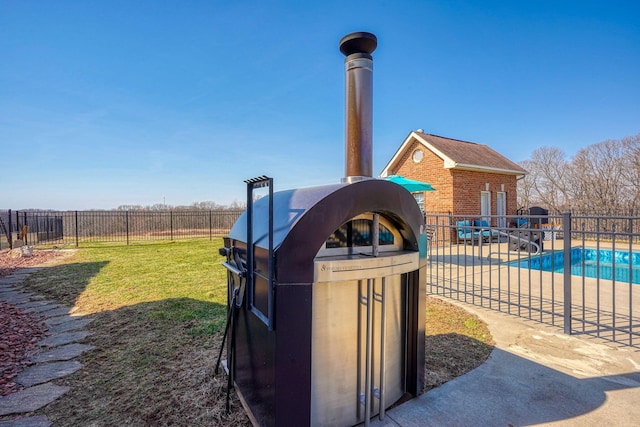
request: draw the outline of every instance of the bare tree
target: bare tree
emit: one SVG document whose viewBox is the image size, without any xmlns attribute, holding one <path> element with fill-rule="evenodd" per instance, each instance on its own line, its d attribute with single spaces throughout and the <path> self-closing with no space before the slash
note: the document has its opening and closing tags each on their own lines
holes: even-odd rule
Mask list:
<svg viewBox="0 0 640 427">
<path fill-rule="evenodd" d="M 522 209 L 527 209 L 532 206 L 539 204 L 534 193 L 535 175 L 530 172 L 536 167 L 531 160 L 526 160 L 519 163 L 519 165 L 530 173 L 521 178 L 517 182 L 517 199 L 518 207 Z"/>
<path fill-rule="evenodd" d="M 571 165 L 566 159 L 565 153 L 560 149 L 553 147 L 541 147 L 532 152 L 532 159 L 528 164 L 528 169 L 531 175 L 529 180 L 531 187 L 531 200 L 535 200 L 552 211 L 560 212 L 566 209 L 571 198 L 571 188 L 570 184 L 572 175 L 572 170 Z"/>
<path fill-rule="evenodd" d="M 622 139 L 622 144 L 624 155 L 622 160 L 623 164 L 622 173 L 623 177 L 626 181 L 629 188 L 629 209 L 637 215 L 640 213 L 640 134 Z"/>
<path fill-rule="evenodd" d="M 630 190 L 629 181 L 625 178 L 624 157 L 624 150 L 621 141 L 613 140 L 608 140 L 600 143 L 591 145 L 578 151 L 573 160 L 573 164 L 576 171 L 576 179 L 574 185 L 579 187 L 573 202 L 574 206 L 596 212 L 609 215 L 615 214 L 628 207 L 627 194 Z"/>
<path fill-rule="evenodd" d="M 200 202 L 196 202 L 192 203 L 191 208 L 191 209 L 204 210 L 220 210 L 226 208 L 225 206 L 221 205 L 218 204 L 212 201 L 204 201 Z"/>
<path fill-rule="evenodd" d="M 119 205 L 116 209 L 116 210 L 121 211 L 127 211 L 144 210 L 145 208 L 144 206 L 140 205 Z"/>
</svg>

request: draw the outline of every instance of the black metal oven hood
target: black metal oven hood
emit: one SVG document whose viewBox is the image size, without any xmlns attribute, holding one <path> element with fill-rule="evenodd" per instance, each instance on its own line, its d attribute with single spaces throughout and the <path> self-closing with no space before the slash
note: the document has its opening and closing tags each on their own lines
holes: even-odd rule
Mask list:
<svg viewBox="0 0 640 427">
<path fill-rule="evenodd" d="M 411 194 L 397 185 L 386 180 L 370 179 L 356 182 L 280 191 L 273 194 L 273 242 L 274 256 L 277 258 L 275 276 L 279 282 L 312 282 L 311 269 L 302 267 L 311 265 L 319 250 L 332 232 L 341 225 L 360 214 L 368 212 L 377 212 L 394 223 L 403 236 L 405 250 L 418 251 L 418 241 L 423 218 Z M 268 201 L 266 197 L 254 202 L 253 237 L 253 244 L 264 249 L 268 249 Z M 245 212 L 234 225 L 228 236 L 233 240 L 247 242 L 247 220 Z"/>
</svg>

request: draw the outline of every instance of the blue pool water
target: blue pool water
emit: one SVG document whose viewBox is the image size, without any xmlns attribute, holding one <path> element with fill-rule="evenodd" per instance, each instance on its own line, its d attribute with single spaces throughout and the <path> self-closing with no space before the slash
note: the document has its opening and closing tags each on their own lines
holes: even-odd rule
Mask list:
<svg viewBox="0 0 640 427">
<path fill-rule="evenodd" d="M 571 250 L 571 275 L 614 280 L 628 283 L 630 279 L 633 284 L 640 284 L 640 252 L 616 251 L 604 249 L 575 248 Z M 564 251 L 557 251 L 552 253 L 538 255 L 526 260 L 516 262 L 512 264 L 523 268 L 560 273 L 564 273 Z"/>
</svg>

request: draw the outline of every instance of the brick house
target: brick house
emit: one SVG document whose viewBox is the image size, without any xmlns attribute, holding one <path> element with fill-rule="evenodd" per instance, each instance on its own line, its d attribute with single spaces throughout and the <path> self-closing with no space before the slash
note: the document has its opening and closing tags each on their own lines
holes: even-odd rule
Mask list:
<svg viewBox="0 0 640 427">
<path fill-rule="evenodd" d="M 487 146 L 471 142 L 452 139 L 424 133 L 420 130 L 410 132 L 398 149 L 381 172 L 381 176 L 400 175 L 409 178 L 429 183 L 437 190 L 415 195 L 419 203 L 423 200 L 424 213 L 448 213 L 475 218 L 486 216 L 515 215 L 517 210 L 517 180 L 527 174 L 526 170 Z M 506 218 L 492 220 L 494 226 L 506 226 Z"/>
</svg>

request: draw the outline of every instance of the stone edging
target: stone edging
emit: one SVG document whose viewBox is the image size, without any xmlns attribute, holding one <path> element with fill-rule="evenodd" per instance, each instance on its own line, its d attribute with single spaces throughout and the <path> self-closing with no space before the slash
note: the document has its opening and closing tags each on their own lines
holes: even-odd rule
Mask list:
<svg viewBox="0 0 640 427">
<path fill-rule="evenodd" d="M 26 426 L 47 427 L 52 424 L 45 416 L 22 416 L 28 413 L 39 409 L 54 401 L 68 391 L 69 387 L 55 385 L 51 381 L 69 375 L 81 368 L 80 362 L 73 360 L 84 352 L 93 349 L 93 346 L 77 343 L 90 334 L 85 329 L 91 320 L 83 316 L 76 316 L 71 313 L 71 309 L 33 293 L 20 289 L 20 285 L 25 278 L 43 267 L 31 267 L 18 270 L 12 275 L 0 278 L 0 299 L 25 312 L 41 318 L 48 327 L 47 336 L 36 344 L 36 348 L 30 358 L 31 365 L 18 374 L 14 381 L 26 388 L 5 396 L 0 396 L 0 417 L 15 415 L 15 419 L 0 421 L 0 427 L 17 427 Z"/>
</svg>

